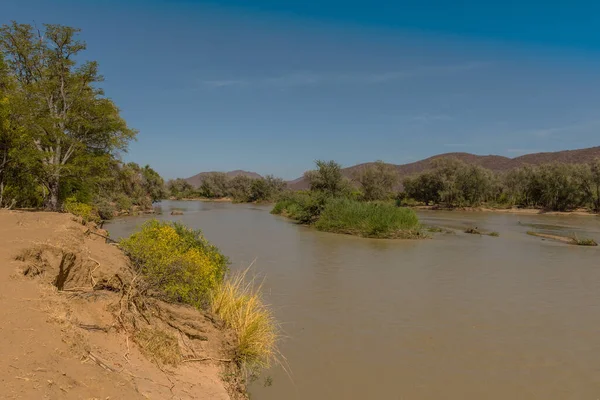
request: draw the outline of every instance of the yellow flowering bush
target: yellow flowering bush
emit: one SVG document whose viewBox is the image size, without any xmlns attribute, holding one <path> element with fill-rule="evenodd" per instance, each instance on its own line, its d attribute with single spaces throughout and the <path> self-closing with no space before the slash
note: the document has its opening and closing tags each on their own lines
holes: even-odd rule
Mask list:
<svg viewBox="0 0 600 400">
<path fill-rule="evenodd" d="M 221 283 L 227 270 L 228 259 L 220 253 L 218 249 L 207 241 L 199 230 L 193 230 L 177 223 L 160 222 L 156 220 L 152 220 L 145 223 L 140 230 L 121 242 L 121 246 L 135 263 L 151 287 L 163 293 L 169 300 L 178 301 L 199 307 L 207 305 L 209 292 Z"/>
<path fill-rule="evenodd" d="M 63 205 L 64 211 L 71 213 L 82 218 L 84 222 L 97 221 L 100 219 L 95 209 L 91 205 L 83 203 L 77 201 L 75 197 L 71 197 L 66 199 Z"/>
</svg>

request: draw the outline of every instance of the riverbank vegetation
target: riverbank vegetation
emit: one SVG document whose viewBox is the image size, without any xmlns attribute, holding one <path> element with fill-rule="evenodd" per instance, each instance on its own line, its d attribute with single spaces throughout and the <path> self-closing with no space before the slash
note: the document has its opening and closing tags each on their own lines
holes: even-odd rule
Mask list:
<svg viewBox="0 0 600 400">
<path fill-rule="evenodd" d="M 177 199 L 188 199 L 199 198 L 210 199 L 231 198 L 233 202 L 243 203 L 254 202 L 266 202 L 273 201 L 286 189 L 286 183 L 282 179 L 269 175 L 258 178 L 253 178 L 243 175 L 239 175 L 232 178 L 225 173 L 215 172 L 206 174 L 200 187 L 195 188 L 183 179 L 170 180 L 167 184 L 170 197 Z"/>
<path fill-rule="evenodd" d="M 585 164 L 569 164 L 557 163 L 534 166 L 525 166 L 505 172 L 497 173 L 479 166 L 467 164 L 454 158 L 435 159 L 430 170 L 404 179 L 403 190 L 399 195 L 399 202 L 406 204 L 414 201 L 428 205 L 434 205 L 446 207 L 474 207 L 483 206 L 505 208 L 516 207 L 541 209 L 551 211 L 566 211 L 582 208 L 595 212 L 600 212 L 600 160 Z"/>
<path fill-rule="evenodd" d="M 544 233 L 540 232 L 528 231 L 527 235 L 539 237 L 544 239 L 548 239 L 565 243 L 567 244 L 583 246 L 598 246 L 598 243 L 594 239 L 588 238 L 580 238 L 575 234 L 568 236 L 553 234 Z"/>
<path fill-rule="evenodd" d="M 353 186 L 351 181 L 342 175 L 341 166 L 333 161 L 316 161 L 317 170 L 307 172 L 305 176 L 309 183 L 310 189 L 305 191 L 285 192 L 274 206 L 272 213 L 283 215 L 304 224 L 312 224 L 319 230 L 375 238 L 409 238 L 421 236 L 421 231 L 419 221 L 414 211 L 407 208 L 397 206 L 392 202 L 394 185 L 397 180 L 395 172 L 379 161 L 373 166 L 360 171 L 356 177 L 360 184 L 362 191 Z"/>
<path fill-rule="evenodd" d="M 396 206 L 388 203 L 371 203 L 361 202 L 344 198 L 333 198 L 325 204 L 324 208 L 314 226 L 319 230 L 338 233 L 342 233 L 375 238 L 411 238 L 420 236 L 420 228 L 419 221 L 414 211 L 410 209 Z"/>
<path fill-rule="evenodd" d="M 137 134 L 121 116 L 118 107 L 107 97 L 99 86 L 103 79 L 96 61 L 79 62 L 87 45 L 78 39 L 80 29 L 64 26 L 47 24 L 41 29 L 13 22 L 0 28 L 0 207 L 41 208 L 49 210 L 63 210 L 66 203 L 72 210 L 84 210 L 93 219 L 107 219 L 119 213 L 151 208 L 153 202 L 165 196 L 164 183 L 160 175 L 148 166 L 142 167 L 134 163 L 124 163 L 120 157 Z"/>
<path fill-rule="evenodd" d="M 214 312 L 236 334 L 236 350 L 234 356 L 236 363 L 248 373 L 255 374 L 261 369 L 269 367 L 277 358 L 278 327 L 271 311 L 261 299 L 260 287 L 246 277 L 246 273 L 230 274 L 227 267 L 228 259 L 214 246 L 209 243 L 198 230 L 192 230 L 180 224 L 152 220 L 145 223 L 138 232 L 120 242 L 121 248 L 129 255 L 141 277 L 137 284 L 141 291 L 162 298 L 167 301 L 188 304 L 197 308 Z"/>
</svg>

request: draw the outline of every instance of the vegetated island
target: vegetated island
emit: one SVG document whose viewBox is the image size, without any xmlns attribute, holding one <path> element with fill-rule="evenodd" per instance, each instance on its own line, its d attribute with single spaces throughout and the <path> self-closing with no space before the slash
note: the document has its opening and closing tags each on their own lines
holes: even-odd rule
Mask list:
<svg viewBox="0 0 600 400">
<path fill-rule="evenodd" d="M 372 238 L 413 238 L 424 237 L 416 213 L 409 208 L 396 206 L 393 202 L 379 201 L 370 198 L 381 194 L 368 191 L 366 195 L 355 190 L 348 180 L 342 176 L 340 165 L 332 161 L 316 161 L 317 169 L 306 174 L 310 184 L 310 191 L 284 192 L 273 208 L 272 213 L 285 216 L 304 224 L 313 225 L 319 230 L 323 231 L 348 234 Z M 387 178 L 389 171 L 382 170 L 373 175 L 373 179 Z M 385 198 L 385 193 L 380 196 Z"/>
</svg>

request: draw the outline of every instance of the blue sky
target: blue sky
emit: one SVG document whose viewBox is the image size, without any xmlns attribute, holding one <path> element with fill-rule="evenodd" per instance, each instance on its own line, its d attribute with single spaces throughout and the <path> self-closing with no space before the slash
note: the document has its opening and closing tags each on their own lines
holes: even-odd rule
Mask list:
<svg viewBox="0 0 600 400">
<path fill-rule="evenodd" d="M 600 4 L 573 0 L 560 5 L 535 1 L 347 1 L 277 1 L 273 0 L 233 1 L 66 1 L 4 0 L 0 5 L 0 22 L 58 23 L 80 27 L 88 48 L 85 58 L 99 60 L 106 94 L 118 104 L 129 124 L 141 132 L 125 158 L 143 164 L 149 163 L 167 178 L 191 176 L 199 171 L 245 169 L 292 179 L 311 167 L 315 159 L 334 159 L 346 166 L 379 159 L 394 163 L 406 163 L 440 153 L 464 151 L 479 154 L 498 154 L 512 157 L 531 152 L 600 146 Z"/>
</svg>

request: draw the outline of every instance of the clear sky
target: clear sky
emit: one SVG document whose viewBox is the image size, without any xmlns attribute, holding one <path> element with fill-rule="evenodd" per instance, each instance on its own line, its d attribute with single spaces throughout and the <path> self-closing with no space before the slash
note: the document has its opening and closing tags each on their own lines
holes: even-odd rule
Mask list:
<svg viewBox="0 0 600 400">
<path fill-rule="evenodd" d="M 0 24 L 15 20 L 26 23 L 59 23 L 82 28 L 82 38 L 89 44 L 85 58 L 99 60 L 107 96 L 115 101 L 130 125 L 141 132 L 124 159 L 151 165 L 167 178 L 191 176 L 199 171 L 244 169 L 293 179 L 312 166 L 314 159 L 334 159 L 346 166 L 379 159 L 394 163 L 406 163 L 440 153 L 461 151 L 479 154 L 498 154 L 512 157 L 531 152 L 600 146 L 600 3 L 589 1 L 424 1 L 376 0 L 364 1 L 298 0 L 168 1 L 0 0 Z"/>
</svg>

